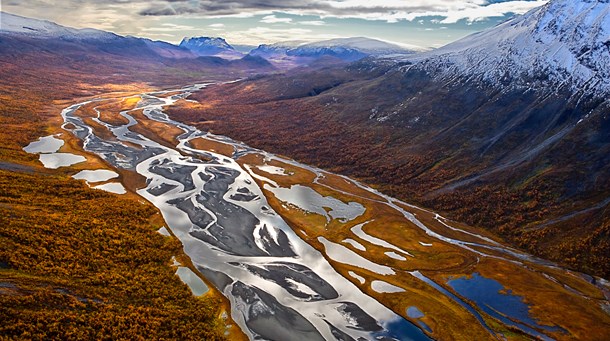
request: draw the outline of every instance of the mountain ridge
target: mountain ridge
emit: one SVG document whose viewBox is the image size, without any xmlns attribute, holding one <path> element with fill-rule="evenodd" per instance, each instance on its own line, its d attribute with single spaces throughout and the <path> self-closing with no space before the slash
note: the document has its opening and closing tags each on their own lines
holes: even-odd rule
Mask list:
<svg viewBox="0 0 610 341">
<path fill-rule="evenodd" d="M 195 59 L 199 57 L 218 57 L 229 60 L 243 59 L 247 55 L 258 56 L 269 60 L 276 66 L 286 68 L 308 65 L 313 66 L 319 61 L 320 65 L 332 64 L 338 62 L 350 62 L 371 56 L 376 57 L 392 55 L 402 55 L 420 52 L 420 48 L 401 46 L 371 38 L 361 37 L 341 38 L 311 42 L 298 41 L 292 42 L 280 42 L 272 44 L 262 44 L 246 53 L 238 51 L 223 38 L 202 36 L 192 37 L 184 37 L 181 42 L 177 45 L 163 41 L 131 36 L 123 36 L 110 32 L 87 28 L 81 29 L 66 27 L 49 21 L 23 17 L 5 12 L 1 12 L 3 25 L 0 29 L 0 34 L 37 39 L 59 39 L 81 41 L 94 41 L 99 43 L 120 42 L 131 38 L 134 45 L 144 43 L 155 54 L 163 58 L 176 59 Z M 248 58 L 245 60 L 261 60 Z"/>
<path fill-rule="evenodd" d="M 112 39 L 122 36 L 110 32 L 89 28 L 77 29 L 64 26 L 58 24 L 47 20 L 29 18 L 1 11 L 0 12 L 0 32 L 23 35 L 34 37 L 68 37 L 86 39 Z"/>
<path fill-rule="evenodd" d="M 212 55 L 200 55 L 183 46 L 178 46 L 167 42 L 131 36 L 122 36 L 109 32 L 92 29 L 78 29 L 67 27 L 48 21 L 28 18 L 4 12 L 0 12 L 2 24 L 0 28 L 0 38 L 6 46 L 11 46 L 11 49 L 2 49 L 0 54 L 15 56 L 39 52 L 39 57 L 32 56 L 32 63 L 42 63 L 45 58 L 53 54 L 55 58 L 67 58 L 82 67 L 87 68 L 95 64 L 102 64 L 106 67 L 114 67 L 124 64 L 129 64 L 137 68 L 138 61 L 155 64 L 159 67 L 173 66 L 189 68 L 195 73 L 201 70 L 220 66 L 228 68 L 238 73 L 243 72 L 267 71 L 275 69 L 270 63 L 256 58 L 244 58 L 245 55 L 238 52 L 232 53 L 219 53 Z"/>
<path fill-rule="evenodd" d="M 334 57 L 346 61 L 355 61 L 370 56 L 379 57 L 379 56 L 412 54 L 421 51 L 414 49 L 410 49 L 394 44 L 371 38 L 363 37 L 353 37 L 349 38 L 339 38 L 314 42 L 294 41 L 279 42 L 272 44 L 261 44 L 257 48 L 250 51 L 250 54 L 257 55 L 272 59 L 291 58 L 289 57 L 297 58 L 301 57 L 308 58 L 319 58 L 325 56 Z"/>
<path fill-rule="evenodd" d="M 412 59 L 415 63 L 427 63 L 427 70 L 433 72 L 441 67 L 447 79 L 456 74 L 468 72 L 480 75 L 481 79 L 492 83 L 528 85 L 537 81 L 546 81 L 545 76 L 555 83 L 571 82 L 574 89 L 584 87 L 598 91 L 610 92 L 610 7 L 607 0 L 589 0 L 585 1 L 555 0 L 495 27 L 469 36 L 432 51 L 423 53 Z"/>
</svg>

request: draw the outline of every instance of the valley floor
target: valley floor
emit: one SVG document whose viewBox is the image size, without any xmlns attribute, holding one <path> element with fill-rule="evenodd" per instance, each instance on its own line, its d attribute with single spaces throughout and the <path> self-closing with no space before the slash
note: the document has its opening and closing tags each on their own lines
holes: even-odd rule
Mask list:
<svg viewBox="0 0 610 341">
<path fill-rule="evenodd" d="M 398 337 L 397 330 L 408 330 L 419 338 L 485 339 L 499 336 L 511 339 L 542 337 L 603 340 L 609 333 L 608 284 L 600 279 L 593 285 L 591 277 L 564 269 L 503 245 L 490 234 L 446 219 L 434 213 L 389 197 L 351 179 L 252 148 L 221 136 L 206 133 L 167 118 L 163 112 L 165 107 L 187 103 L 183 96 L 196 89 L 123 96 L 110 95 L 95 102 L 76 105 L 64 110 L 65 128 L 86 142 L 85 153 L 106 159 L 121 175 L 122 182 L 131 193 L 136 192 L 155 204 L 166 218 L 167 226 L 181 241 L 196 270 L 204 275 L 207 283 L 218 288 L 232 301 L 232 317 L 250 337 L 260 336 L 297 335 L 280 315 L 299 321 L 301 337 L 370 333 Z M 147 178 L 146 182 L 125 168 L 139 156 L 137 172 Z M 334 299 L 333 289 L 340 293 L 341 303 Z M 120 141 L 126 147 L 107 149 Z M 81 153 L 77 143 L 72 143 L 74 153 Z M 348 302 L 357 297 L 355 306 Z"/>
<path fill-rule="evenodd" d="M 156 232 L 164 223 L 156 208 L 132 194 L 117 196 L 103 191 L 92 189 L 83 182 L 70 177 L 80 166 L 52 170 L 43 168 L 35 155 L 27 153 L 21 148 L 43 135 L 57 134 L 66 141 L 61 152 L 83 152 L 74 139 L 60 129 L 61 118 L 58 114 L 66 101 L 52 99 L 83 97 L 102 90 L 110 92 L 119 88 L 112 84 L 67 86 L 63 77 L 58 77 L 54 86 L 21 78 L 29 92 L 21 94 L 14 85 L 19 83 L 7 75 L 2 84 L 0 150 L 0 337 L 6 339 L 146 339 L 222 340 L 228 336 L 239 339 L 244 337 L 237 328 L 226 328 L 233 322 L 227 317 L 228 301 L 213 288 L 205 296 L 195 297 L 186 285 L 181 282 L 172 263 L 173 256 L 188 266 L 189 262 L 176 238 L 163 236 Z M 88 166 L 99 169 L 109 167 L 102 161 L 84 152 Z M 146 89 L 147 84 L 120 84 L 122 90 Z"/>
<path fill-rule="evenodd" d="M 581 131 L 546 150 L 547 155 L 497 171 L 496 159 L 512 152 L 520 138 L 506 133 L 508 141 L 495 145 L 496 151 L 482 155 L 470 139 L 486 133 L 495 120 L 492 114 L 485 116 L 489 122 L 451 122 L 442 127 L 453 131 L 443 133 L 436 127 L 452 119 L 451 113 L 461 112 L 459 108 L 447 109 L 444 115 L 429 114 L 425 120 L 438 120 L 434 124 L 410 126 L 403 121 L 418 113 L 442 111 L 444 101 L 438 98 L 450 97 L 449 103 L 460 103 L 461 96 L 468 96 L 469 86 L 464 86 L 464 94 L 415 75 L 384 76 L 376 77 L 374 72 L 360 74 L 356 71 L 369 65 L 365 62 L 350 68 L 328 68 L 267 77 L 211 87 L 192 96 L 200 103 L 188 102 L 168 108 L 171 117 L 191 124 L 203 130 L 230 137 L 255 147 L 361 180 L 395 197 L 431 208 L 455 220 L 486 229 L 513 246 L 579 271 L 603 277 L 610 275 L 610 208 L 607 193 L 607 176 L 603 144 L 578 142 L 578 136 L 591 136 L 591 142 L 603 137 L 602 113 L 591 118 L 587 129 L 581 124 L 573 129 Z M 396 115 L 396 122 L 377 122 L 366 108 L 380 102 L 382 107 L 414 102 L 402 115 Z M 502 100 L 490 100 L 484 92 L 475 96 L 485 103 L 496 103 L 490 111 L 501 111 Z M 470 178 L 477 180 L 460 185 Z M 386 95 L 402 91 L 394 97 Z M 594 109 L 603 112 L 603 105 Z"/>
</svg>

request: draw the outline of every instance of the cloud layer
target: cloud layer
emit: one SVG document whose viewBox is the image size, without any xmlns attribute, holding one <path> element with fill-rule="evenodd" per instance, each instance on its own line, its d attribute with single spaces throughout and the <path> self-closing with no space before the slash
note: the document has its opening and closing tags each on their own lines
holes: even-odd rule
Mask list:
<svg viewBox="0 0 610 341">
<path fill-rule="evenodd" d="M 409 44 L 425 46 L 439 46 L 481 29 L 492 26 L 511 13 L 521 14 L 549 0 L 388 0 L 380 1 L 358 0 L 143 0 L 2 0 L 2 10 L 24 16 L 50 20 L 63 25 L 80 28 L 88 27 L 111 31 L 123 35 L 135 35 L 178 43 L 184 36 L 222 36 L 234 42 L 253 44 L 292 40 L 314 41 L 323 39 L 364 35 Z"/>
<path fill-rule="evenodd" d="M 508 13 L 522 14 L 531 9 L 547 2 L 547 0 L 536 0 L 532 1 L 518 0 L 491 1 L 485 0 L 386 0 L 382 2 L 378 2 L 367 0 L 315 0 L 311 1 L 301 0 L 245 0 L 241 1 L 209 0 L 155 0 L 138 13 L 147 16 L 167 16 L 188 14 L 209 17 L 267 15 L 277 12 L 300 15 L 315 15 L 324 18 L 330 17 L 345 18 L 357 18 L 371 20 L 384 20 L 390 22 L 413 19 L 425 16 L 437 16 L 444 17 L 443 23 L 453 23 L 463 19 L 470 21 L 475 21 L 494 16 L 502 16 Z"/>
<path fill-rule="evenodd" d="M 386 0 L 382 1 L 358 0 L 182 0 L 64 0 L 60 1 L 48 0 L 8 0 L 3 3 L 5 9 L 19 8 L 32 13 L 47 13 L 54 17 L 62 14 L 67 15 L 78 13 L 82 20 L 89 19 L 97 28 L 110 27 L 120 19 L 143 17 L 153 18 L 182 16 L 206 18 L 266 16 L 263 23 L 289 23 L 291 19 L 281 18 L 274 14 L 287 14 L 316 16 L 320 18 L 352 18 L 393 22 L 414 19 L 427 16 L 439 16 L 442 23 L 454 23 L 464 19 L 471 22 L 493 17 L 500 17 L 510 13 L 522 14 L 533 8 L 544 4 L 549 0 Z M 312 25 L 321 25 L 323 21 L 307 21 Z"/>
</svg>

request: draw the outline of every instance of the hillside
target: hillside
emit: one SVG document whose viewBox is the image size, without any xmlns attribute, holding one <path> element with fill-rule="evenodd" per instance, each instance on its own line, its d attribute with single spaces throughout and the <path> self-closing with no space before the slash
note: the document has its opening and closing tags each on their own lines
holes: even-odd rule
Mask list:
<svg viewBox="0 0 610 341">
<path fill-rule="evenodd" d="M 189 79 L 194 81 L 206 77 L 223 77 L 238 78 L 246 75 L 269 71 L 274 68 L 270 64 L 255 58 L 245 58 L 229 60 L 214 56 L 197 56 L 188 49 L 163 42 L 142 38 L 121 36 L 107 32 L 89 29 L 72 29 L 49 22 L 21 17 L 0 11 L 3 26 L 0 32 L 0 42 L 3 46 L 0 50 L 0 60 L 3 66 L 3 74 L 35 72 L 46 65 L 54 69 L 65 69 L 69 72 L 77 72 L 87 76 L 98 73 L 101 78 L 109 75 L 142 74 L 141 78 L 153 79 L 158 72 L 167 72 L 164 78 L 168 84 L 177 84 L 168 79 L 182 80 Z M 218 70 L 217 66 L 222 66 L 224 70 Z"/>
<path fill-rule="evenodd" d="M 5 339 L 89 339 L 146 337 L 151 339 L 164 338 L 195 339 L 204 336 L 212 340 L 222 340 L 226 322 L 219 318 L 224 304 L 219 293 L 214 293 L 202 299 L 194 297 L 187 286 L 181 283 L 170 264 L 172 256 L 182 257 L 181 245 L 175 239 L 163 237 L 155 231 L 163 224 L 152 205 L 143 203 L 134 196 L 120 198 L 88 187 L 84 182 L 69 177 L 77 170 L 71 168 L 54 171 L 43 169 L 36 157 L 23 151 L 22 147 L 42 135 L 58 132 L 53 123 L 56 112 L 55 100 L 76 97 L 103 91 L 138 89 L 138 85 L 114 77 L 115 83 L 96 82 L 94 78 L 86 78 L 76 72 L 55 74 L 50 70 L 32 75 L 23 73 L 15 84 L 15 78 L 3 78 L 0 82 L 1 97 L 0 114 L 1 133 L 0 166 L 0 242 L 0 315 L 3 321 L 0 332 Z M 28 93 L 19 93 L 11 89 L 16 84 L 28 89 Z"/>
<path fill-rule="evenodd" d="M 174 116 L 269 151 L 289 156 L 376 184 L 387 193 L 446 213 L 456 220 L 487 228 L 518 247 L 588 273 L 610 276 L 610 155 L 610 104 L 607 99 L 609 8 L 607 1 L 572 1 L 558 0 L 483 32 L 476 34 L 435 51 L 397 59 L 364 59 L 348 66 L 317 71 L 300 70 L 284 75 L 270 76 L 208 89 L 196 95 L 197 100 L 210 104 L 205 109 L 185 108 L 173 112 Z"/>
<path fill-rule="evenodd" d="M 212 290 L 205 296 L 197 299 L 175 274 L 176 270 L 171 264 L 174 256 L 187 264 L 181 245 L 176 239 L 161 236 L 157 231 L 164 223 L 153 206 L 130 194 L 121 197 L 90 188 L 83 182 L 71 178 L 80 166 L 51 170 L 43 168 L 35 155 L 26 153 L 22 148 L 42 136 L 60 132 L 58 116 L 61 106 L 75 99 L 102 93 L 143 91 L 204 78 L 223 79 L 219 73 L 209 68 L 187 69 L 173 64 L 170 59 L 150 52 L 148 40 L 122 37 L 99 31 L 70 29 L 50 23 L 13 16 L 13 23 L 10 15 L 2 13 L 2 29 L 0 33 L 0 123 L 2 127 L 0 134 L 0 230 L 0 315 L 3 321 L 0 332 L 4 339 L 102 339 L 106 338 L 197 339 L 223 340 L 230 320 L 221 317 L 229 304 L 219 292 Z M 89 156 L 96 167 L 108 167 L 101 161 Z M 72 140 L 63 148 L 80 148 Z M 234 327 L 232 337 L 243 337 Z M 185 65 L 194 68 L 201 64 L 190 62 Z M 25 26 L 34 29 L 20 32 Z"/>
</svg>

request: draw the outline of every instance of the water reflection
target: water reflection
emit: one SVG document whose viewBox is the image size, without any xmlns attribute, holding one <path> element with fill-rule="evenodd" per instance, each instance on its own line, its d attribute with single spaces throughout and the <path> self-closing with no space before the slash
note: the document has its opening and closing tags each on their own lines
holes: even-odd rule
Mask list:
<svg viewBox="0 0 610 341">
<path fill-rule="evenodd" d="M 208 287 L 202 279 L 197 276 L 194 272 L 187 267 L 178 267 L 176 273 L 184 283 L 188 285 L 194 296 L 201 296 L 209 291 Z"/>
<path fill-rule="evenodd" d="M 475 303 L 479 309 L 501 321 L 507 325 L 515 326 L 531 335 L 544 339 L 551 339 L 533 328 L 538 328 L 553 331 L 561 330 L 559 328 L 539 325 L 536 321 L 529 316 L 529 306 L 525 304 L 522 297 L 513 295 L 511 291 L 506 289 L 498 282 L 492 279 L 486 278 L 475 272 L 470 278 L 464 277 L 450 280 L 446 283 L 453 288 L 460 295 L 467 298 Z"/>
<path fill-rule="evenodd" d="M 51 154 L 40 154 L 39 158 L 45 168 L 53 169 L 57 169 L 57 168 L 70 166 L 79 163 L 86 161 L 86 158 L 82 156 L 69 153 L 53 153 Z"/>
<path fill-rule="evenodd" d="M 63 140 L 59 139 L 52 135 L 44 137 L 40 137 L 37 141 L 32 142 L 22 149 L 28 153 L 53 153 L 59 150 L 59 148 L 63 146 L 64 142 Z"/>
</svg>

